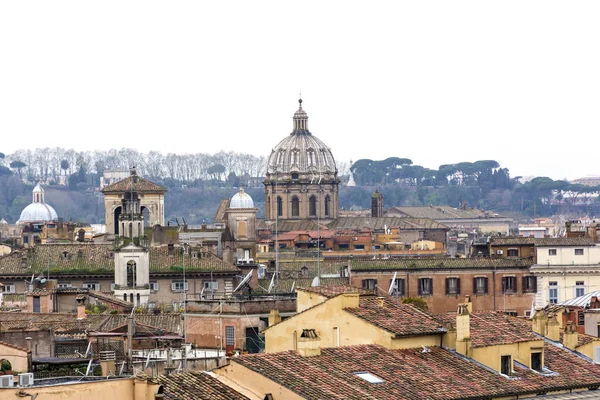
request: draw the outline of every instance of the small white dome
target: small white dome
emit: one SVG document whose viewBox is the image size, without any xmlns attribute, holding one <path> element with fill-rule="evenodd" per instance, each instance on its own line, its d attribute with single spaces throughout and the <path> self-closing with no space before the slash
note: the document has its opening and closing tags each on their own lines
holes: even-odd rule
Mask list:
<svg viewBox="0 0 600 400">
<path fill-rule="evenodd" d="M 231 199 L 229 208 L 236 209 L 245 209 L 254 208 L 254 204 L 253 200 L 250 195 L 248 195 L 241 187 L 238 193 L 235 194 Z"/>
<path fill-rule="evenodd" d="M 45 222 L 54 221 L 58 219 L 56 211 L 49 205 L 44 203 L 32 203 L 25 208 L 20 214 L 19 223 L 38 222 Z"/>
<path fill-rule="evenodd" d="M 43 222 L 56 221 L 58 218 L 56 211 L 49 205 L 45 203 L 44 196 L 44 191 L 38 182 L 32 192 L 33 202 L 22 210 L 18 223 Z"/>
</svg>

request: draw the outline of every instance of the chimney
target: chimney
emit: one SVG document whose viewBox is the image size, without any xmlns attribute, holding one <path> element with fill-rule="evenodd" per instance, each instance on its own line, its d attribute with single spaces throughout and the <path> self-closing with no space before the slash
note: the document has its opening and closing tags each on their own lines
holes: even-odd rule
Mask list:
<svg viewBox="0 0 600 400">
<path fill-rule="evenodd" d="M 469 313 L 470 315 L 473 311 L 473 306 L 471 300 L 470 295 L 466 295 L 465 298 L 465 304 L 468 308 Z"/>
<path fill-rule="evenodd" d="M 548 318 L 547 327 L 547 333 L 546 337 L 551 340 L 554 341 L 559 342 L 560 340 L 560 325 L 557 319 L 555 314 L 551 314 Z"/>
<path fill-rule="evenodd" d="M 384 306 L 385 298 L 383 297 L 377 297 L 377 303 L 378 307 L 382 308 Z"/>
<path fill-rule="evenodd" d="M 318 356 L 321 354 L 320 343 L 320 339 L 314 329 L 304 329 L 297 341 L 297 350 L 299 355 L 303 357 L 307 357 Z"/>
<path fill-rule="evenodd" d="M 590 309 L 596 309 L 600 308 L 600 302 L 597 296 L 592 296 L 590 302 L 590 306 L 589 304 Z"/>
<path fill-rule="evenodd" d="M 456 320 L 456 351 L 466 357 L 470 357 L 471 338 L 470 337 L 470 315 L 469 308 L 468 304 L 460 304 L 458 308 Z"/>
<path fill-rule="evenodd" d="M 543 336 L 546 336 L 546 328 L 548 320 L 547 316 L 543 310 L 536 310 L 536 311 L 532 318 L 532 331 Z"/>
<path fill-rule="evenodd" d="M 85 301 L 85 297 L 84 295 L 80 295 L 76 297 L 77 305 L 77 319 L 84 319 L 86 318 Z"/>
<path fill-rule="evenodd" d="M 278 323 L 282 320 L 278 310 L 271 310 L 268 319 L 268 326 L 270 326 L 274 325 Z"/>
<path fill-rule="evenodd" d="M 563 345 L 569 349 L 575 350 L 578 345 L 578 333 L 575 326 L 572 321 L 568 321 L 563 334 Z"/>
</svg>

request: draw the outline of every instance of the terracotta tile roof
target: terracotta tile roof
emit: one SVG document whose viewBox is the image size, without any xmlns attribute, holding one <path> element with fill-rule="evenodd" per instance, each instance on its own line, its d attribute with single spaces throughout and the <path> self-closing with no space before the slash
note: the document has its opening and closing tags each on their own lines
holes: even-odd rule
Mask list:
<svg viewBox="0 0 600 400">
<path fill-rule="evenodd" d="M 448 231 L 449 227 L 429 218 L 411 218 L 389 217 L 339 217 L 328 224 L 327 227 L 332 230 L 348 229 L 353 230 L 367 228 L 370 230 L 382 230 L 386 228 L 399 228 L 403 230 L 411 230 L 416 229 L 420 230 L 425 229 L 444 229 Z"/>
<path fill-rule="evenodd" d="M 280 277 L 289 278 L 300 278 L 307 277 L 311 278 L 317 276 L 319 270 L 322 275 L 340 275 L 344 266 L 348 265 L 347 261 L 342 262 L 338 261 L 328 261 L 306 260 L 302 261 L 292 260 L 289 261 L 285 260 L 279 260 Z M 275 273 L 275 266 L 268 265 L 268 273 Z M 306 275 L 303 277 L 302 272 L 304 267 L 306 267 Z"/>
<path fill-rule="evenodd" d="M 7 342 L 1 341 L 0 342 L 0 346 L 4 346 L 19 350 L 28 353 L 32 352 L 26 348 L 15 345 Z"/>
<path fill-rule="evenodd" d="M 135 313 L 135 321 L 141 324 L 177 334 L 182 334 L 182 315 L 178 313 L 142 314 Z M 110 314 L 101 325 L 94 331 L 104 332 L 108 332 L 127 324 L 127 318 L 130 314 Z"/>
<path fill-rule="evenodd" d="M 283 232 L 296 231 L 300 231 L 319 230 L 319 228 L 319 224 L 315 221 L 311 220 L 297 221 L 293 221 L 285 220 L 283 221 L 278 221 L 277 226 L 277 231 L 281 233 Z M 275 221 L 257 220 L 257 229 L 262 229 L 260 230 L 268 229 L 275 233 Z M 325 225 L 320 226 L 320 229 L 324 230 L 327 229 Z"/>
<path fill-rule="evenodd" d="M 294 289 L 303 287 L 304 288 L 308 287 L 312 284 L 313 278 L 300 278 L 298 279 L 279 279 L 279 292 L 291 292 L 293 287 Z M 321 287 L 328 286 L 341 286 L 348 285 L 350 279 L 346 278 L 321 278 L 320 283 Z M 264 292 L 266 292 L 270 284 L 271 279 L 260 279 L 258 282 L 259 287 L 253 290 L 254 295 Z"/>
<path fill-rule="evenodd" d="M 214 217 L 213 219 L 213 223 L 221 222 L 222 223 L 226 222 L 225 219 L 225 212 L 229 207 L 230 199 L 225 199 L 220 202 Z"/>
<path fill-rule="evenodd" d="M 535 242 L 535 238 L 528 237 L 512 236 L 511 237 L 505 236 L 497 237 L 499 236 L 490 236 L 490 246 L 522 246 L 529 245 L 533 246 Z"/>
<path fill-rule="evenodd" d="M 132 190 L 132 184 L 133 186 L 133 190 L 139 193 L 166 193 L 167 189 L 161 186 L 139 176 L 135 177 L 137 178 L 135 183 L 132 183 L 132 178 L 131 176 L 122 180 L 107 186 L 101 190 L 103 194 L 104 193 L 116 193 L 128 191 Z"/>
<path fill-rule="evenodd" d="M 46 274 L 49 266 L 51 276 L 58 276 L 68 274 L 99 274 L 114 275 L 114 249 L 112 244 L 73 243 L 71 244 L 48 244 L 38 245 L 29 250 L 15 251 L 10 254 L 0 257 L 0 276 L 26 276 L 31 277 L 32 274 Z M 169 255 L 169 250 L 167 246 L 150 248 L 150 273 L 166 273 L 181 272 L 185 261 L 186 272 L 215 272 L 238 273 L 238 268 L 225 262 L 209 252 L 204 253 L 202 257 L 193 258 L 191 251 L 184 255 L 182 247 L 174 247 L 173 255 Z"/>
<path fill-rule="evenodd" d="M 349 285 L 329 286 L 322 285 L 324 286 L 313 287 L 309 286 L 305 287 L 298 287 L 296 290 L 318 294 L 325 297 L 330 298 L 335 297 L 341 294 L 346 293 L 357 293 L 361 295 L 373 295 L 373 292 L 361 288 L 357 288 Z"/>
<path fill-rule="evenodd" d="M 565 237 L 561 238 L 541 238 L 535 239 L 535 247 L 548 247 L 571 246 L 594 246 L 595 242 L 591 238 L 587 237 L 574 237 L 568 238 Z"/>
<path fill-rule="evenodd" d="M 366 399 L 404 400 L 425 399 L 434 400 L 477 399 L 503 397 L 511 398 L 521 394 L 534 394 L 576 388 L 594 387 L 600 385 L 600 367 L 570 352 L 551 345 L 545 345 L 545 365 L 558 374 L 551 376 L 545 376 L 519 366 L 515 363 L 516 379 L 509 379 L 455 353 L 439 347 L 393 350 L 375 345 L 362 345 L 321 349 L 321 356 L 302 357 L 293 351 L 246 355 L 230 360 L 252 370 L 307 399 L 347 399 L 351 400 Z M 356 372 L 368 372 L 382 379 L 384 383 L 370 383 L 357 376 Z"/>
<path fill-rule="evenodd" d="M 156 378 L 157 383 L 163 386 L 165 399 L 180 400 L 248 400 L 249 398 L 236 391 L 205 372 L 186 372 L 188 373 L 172 374 L 168 376 L 160 375 Z"/>
<path fill-rule="evenodd" d="M 476 269 L 503 268 L 529 268 L 533 263 L 532 258 L 455 258 L 447 257 L 443 258 L 435 257 L 430 258 L 391 258 L 387 260 L 355 259 L 351 261 L 351 267 L 352 271 L 389 270 L 414 269 Z"/>
<path fill-rule="evenodd" d="M 89 296 L 98 300 L 102 302 L 106 302 L 114 304 L 126 309 L 130 310 L 132 307 L 132 303 L 121 300 L 116 297 L 97 291 L 92 290 L 88 290 L 88 294 Z"/>
<path fill-rule="evenodd" d="M 487 214 L 488 219 L 506 218 L 500 215 L 496 215 L 493 211 L 488 211 L 488 212 L 474 208 L 463 209 L 446 206 L 403 206 L 401 207 L 393 207 L 390 212 L 398 211 L 410 217 L 417 218 L 428 218 L 436 220 L 467 219 L 485 219 Z"/>
<path fill-rule="evenodd" d="M 532 325 L 530 320 L 507 315 L 500 311 L 482 311 L 472 313 L 470 319 L 470 328 L 472 343 L 472 347 L 483 347 L 504 344 L 543 339 L 532 331 Z M 456 312 L 442 314 L 437 316 L 440 320 L 446 324 L 456 325 Z"/>
<path fill-rule="evenodd" d="M 415 307 L 409 304 L 398 304 L 385 298 L 379 298 L 372 296 L 365 296 L 359 298 L 359 307 L 355 308 L 345 308 L 344 310 L 374 325 L 384 329 L 392 333 L 397 337 L 436 334 L 446 331 L 445 330 L 439 320 L 430 314 Z M 383 305 L 380 305 L 380 301 L 383 301 Z"/>
<path fill-rule="evenodd" d="M 0 312 L 0 330 L 5 331 L 31 331 L 53 329 L 56 334 L 69 334 L 95 330 L 107 319 L 107 315 L 101 314 L 89 314 L 83 319 L 78 320 L 76 313 L 39 313 L 17 312 Z"/>
</svg>

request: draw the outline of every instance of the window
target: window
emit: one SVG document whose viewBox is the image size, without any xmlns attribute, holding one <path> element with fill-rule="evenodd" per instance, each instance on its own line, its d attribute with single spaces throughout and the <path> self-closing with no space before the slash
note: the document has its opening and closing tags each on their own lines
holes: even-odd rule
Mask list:
<svg viewBox="0 0 600 400">
<path fill-rule="evenodd" d="M 354 250 L 364 250 L 364 244 L 354 244 L 353 246 Z"/>
<path fill-rule="evenodd" d="M 82 288 L 86 289 L 95 290 L 100 290 L 100 284 L 98 283 L 84 283 L 82 286 Z"/>
<path fill-rule="evenodd" d="M 516 317 L 518 316 L 518 312 L 516 311 L 504 311 L 504 314 L 510 316 Z"/>
<path fill-rule="evenodd" d="M 309 215 L 312 216 L 316 216 L 316 207 L 317 201 L 315 196 L 311 196 L 309 200 Z"/>
<path fill-rule="evenodd" d="M 299 174 L 297 173 L 292 173 L 291 176 L 293 180 L 297 180 L 299 178 Z M 295 152 L 294 154 L 296 154 Z"/>
<path fill-rule="evenodd" d="M 404 296 L 405 294 L 405 280 L 396 278 L 394 281 L 390 280 L 390 286 L 392 287 L 391 292 L 390 292 L 392 296 Z"/>
<path fill-rule="evenodd" d="M 508 294 L 512 294 L 517 293 L 517 282 L 516 277 L 512 277 L 508 276 L 510 277 L 503 277 L 502 280 L 503 289 L 503 293 Z"/>
<path fill-rule="evenodd" d="M 577 325 L 582 326 L 586 325 L 585 324 L 585 313 L 582 311 L 578 311 L 577 314 L 577 319 L 578 317 L 577 324 Z"/>
<path fill-rule="evenodd" d="M 518 249 L 508 249 L 507 252 L 507 256 L 510 257 L 517 257 L 519 256 L 518 251 Z"/>
<path fill-rule="evenodd" d="M 298 197 L 294 196 L 292 199 L 291 203 L 292 209 L 292 217 L 298 217 L 299 215 L 299 201 Z"/>
<path fill-rule="evenodd" d="M 15 285 L 2 285 L 4 286 L 0 286 L 0 292 L 7 293 L 15 293 L 16 291 Z M 60 285 L 59 286 L 60 288 Z"/>
<path fill-rule="evenodd" d="M 549 302 L 555 305 L 558 301 L 558 284 L 556 281 L 553 281 L 549 282 Z"/>
<path fill-rule="evenodd" d="M 329 216 L 330 214 L 330 212 L 331 200 L 329 196 L 326 196 L 325 199 L 325 203 L 324 208 L 325 208 L 324 212 L 325 216 Z"/>
<path fill-rule="evenodd" d="M 157 291 L 159 290 L 159 286 L 158 282 L 150 282 L 149 285 L 151 291 Z"/>
<path fill-rule="evenodd" d="M 594 360 L 596 363 L 600 363 L 600 346 L 598 347 L 594 347 Z M 600 328 L 600 326 L 598 327 Z M 598 330 L 600 331 L 600 329 Z"/>
<path fill-rule="evenodd" d="M 501 356 L 501 373 L 505 375 L 511 375 L 512 371 L 512 360 L 510 355 L 505 355 Z"/>
<path fill-rule="evenodd" d="M 362 288 L 368 290 L 375 290 L 377 287 L 377 280 L 375 279 L 363 279 L 362 282 Z"/>
<path fill-rule="evenodd" d="M 574 249 L 574 254 L 577 255 L 584 255 L 584 249 Z"/>
<path fill-rule="evenodd" d="M 557 249 L 549 249 L 548 251 L 548 255 L 551 256 L 556 256 L 557 254 Z"/>
<path fill-rule="evenodd" d="M 460 278 L 452 277 L 448 278 L 446 278 L 446 295 L 459 295 L 460 293 Z"/>
<path fill-rule="evenodd" d="M 69 282 L 61 282 L 63 283 L 58 283 L 57 287 L 60 288 L 71 288 L 72 286 L 73 285 Z"/>
<path fill-rule="evenodd" d="M 234 327 L 232 326 L 226 326 L 226 346 L 235 346 Z"/>
<path fill-rule="evenodd" d="M 184 282 L 182 281 L 173 281 L 172 284 L 172 291 L 175 292 L 180 292 L 184 291 Z M 185 282 L 185 291 L 189 290 L 188 289 L 188 282 Z"/>
<path fill-rule="evenodd" d="M 473 281 L 473 290 L 475 294 L 480 295 L 487 294 L 488 292 L 488 278 L 486 277 L 475 277 Z"/>
<path fill-rule="evenodd" d="M 532 352 L 531 355 L 531 369 L 540 372 L 542 371 L 542 353 L 538 351 L 539 352 Z"/>
<path fill-rule="evenodd" d="M 282 211 L 282 207 L 283 203 L 282 198 L 278 196 L 277 199 L 277 216 L 281 216 L 283 215 Z"/>
<path fill-rule="evenodd" d="M 418 281 L 418 295 L 421 296 L 426 296 L 433 295 L 433 282 L 432 278 L 420 278 Z"/>
<path fill-rule="evenodd" d="M 576 281 L 575 292 L 575 297 L 579 297 L 584 295 L 585 293 L 585 282 L 583 281 Z"/>
<path fill-rule="evenodd" d="M 379 377 L 371 373 L 367 372 L 355 372 L 354 375 L 355 375 L 367 381 L 367 382 L 375 384 L 380 383 L 384 383 L 385 381 Z"/>
<path fill-rule="evenodd" d="M 537 278 L 534 276 L 524 276 L 522 279 L 522 287 L 523 293 L 536 293 L 537 291 Z"/>
<path fill-rule="evenodd" d="M 203 286 L 205 291 L 214 291 L 218 290 L 218 282 L 216 281 L 205 281 L 203 284 Z"/>
</svg>

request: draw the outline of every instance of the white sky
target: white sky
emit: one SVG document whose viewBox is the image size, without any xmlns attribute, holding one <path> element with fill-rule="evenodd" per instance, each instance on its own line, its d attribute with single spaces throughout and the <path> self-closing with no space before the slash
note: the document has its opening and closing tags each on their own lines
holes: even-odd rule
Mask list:
<svg viewBox="0 0 600 400">
<path fill-rule="evenodd" d="M 290 132 L 300 90 L 312 132 L 330 146 L 338 161 L 395 156 L 410 158 L 416 164 L 434 168 L 445 163 L 495 158 L 513 174 L 571 178 L 600 173 L 596 152 L 600 104 L 600 2 L 596 1 L 389 1 L 160 1 L 0 1 L 0 152 L 11 153 L 17 149 L 54 146 L 84 150 L 130 147 L 176 153 L 231 151 L 268 155 L 272 147 Z"/>
</svg>

